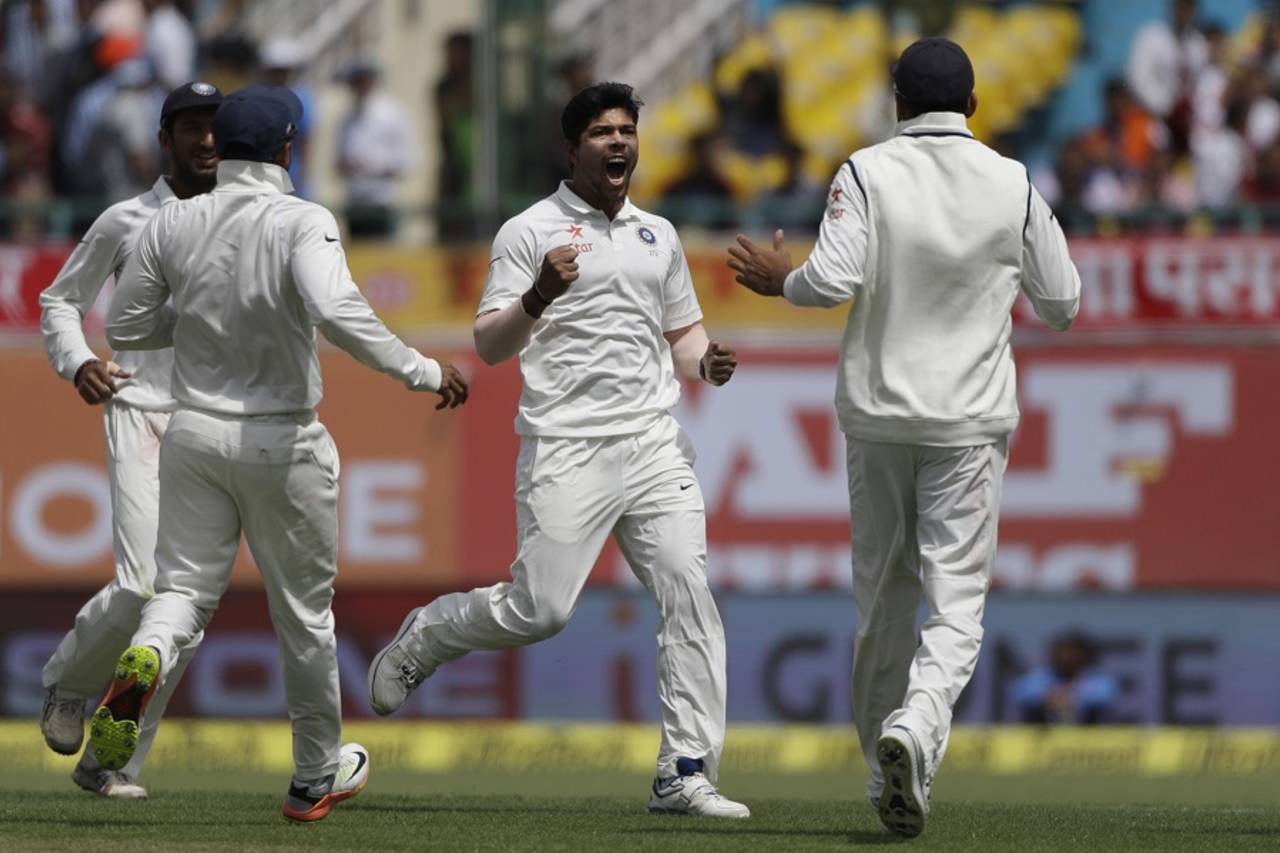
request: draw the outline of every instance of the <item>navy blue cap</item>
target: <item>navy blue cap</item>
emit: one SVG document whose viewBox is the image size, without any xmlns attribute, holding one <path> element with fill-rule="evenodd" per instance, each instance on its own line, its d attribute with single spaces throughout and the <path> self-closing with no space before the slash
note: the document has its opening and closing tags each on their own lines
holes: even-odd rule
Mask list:
<svg viewBox="0 0 1280 853">
<path fill-rule="evenodd" d="M 226 96 L 214 117 L 213 130 L 216 151 L 221 158 L 267 162 L 273 160 L 286 143 L 296 134 L 303 110 L 302 103 L 288 87 L 254 85 Z"/>
<path fill-rule="evenodd" d="M 162 106 L 160 124 L 164 127 L 173 115 L 184 110 L 193 109 L 217 109 L 223 101 L 223 95 L 214 85 L 203 82 L 191 82 L 175 88 L 166 97 Z"/>
<path fill-rule="evenodd" d="M 892 69 L 895 90 L 912 107 L 923 112 L 936 111 L 950 111 L 963 107 L 974 88 L 975 78 L 971 61 L 961 46 L 947 38 L 934 37 L 917 40 L 906 48 Z"/>
</svg>

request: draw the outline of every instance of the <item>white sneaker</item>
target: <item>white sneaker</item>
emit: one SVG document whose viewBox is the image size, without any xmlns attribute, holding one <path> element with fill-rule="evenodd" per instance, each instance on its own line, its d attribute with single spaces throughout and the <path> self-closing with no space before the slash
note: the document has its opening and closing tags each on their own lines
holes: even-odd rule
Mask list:
<svg viewBox="0 0 1280 853">
<path fill-rule="evenodd" d="M 41 729 L 46 743 L 54 752 L 64 755 L 75 755 L 79 750 L 84 740 L 84 715 L 86 700 L 59 696 L 55 685 L 48 688 L 41 718 Z"/>
<path fill-rule="evenodd" d="M 686 815 L 719 818 L 741 819 L 750 818 L 750 810 L 746 805 L 727 799 L 702 772 L 656 780 L 652 786 L 648 809 L 651 814 Z"/>
<path fill-rule="evenodd" d="M 431 671 L 424 669 L 409 652 L 404 641 L 409 633 L 418 614 L 424 608 L 418 607 L 408 613 L 393 640 L 374 657 L 368 671 L 368 689 L 370 705 L 377 715 L 386 716 L 401 708 L 414 690 L 431 675 Z"/>
<path fill-rule="evenodd" d="M 296 821 L 305 822 L 317 821 L 327 816 L 335 804 L 358 794 L 368 781 L 370 763 L 368 751 L 359 744 L 349 743 L 341 746 L 338 769 L 335 774 L 314 782 L 303 782 L 293 778 L 283 806 L 283 813 L 286 818 Z"/>
<path fill-rule="evenodd" d="M 877 759 L 886 783 L 876 806 L 881 822 L 888 831 L 907 837 L 916 837 L 922 833 L 929 810 L 929 801 L 924 751 L 913 732 L 902 726 L 893 726 L 877 741 Z"/>
<path fill-rule="evenodd" d="M 135 782 L 131 776 L 119 771 L 102 768 L 90 769 L 81 764 L 77 764 L 71 776 L 72 780 L 81 788 L 107 798 L 123 800 L 148 799 L 148 793 L 146 789 Z"/>
</svg>

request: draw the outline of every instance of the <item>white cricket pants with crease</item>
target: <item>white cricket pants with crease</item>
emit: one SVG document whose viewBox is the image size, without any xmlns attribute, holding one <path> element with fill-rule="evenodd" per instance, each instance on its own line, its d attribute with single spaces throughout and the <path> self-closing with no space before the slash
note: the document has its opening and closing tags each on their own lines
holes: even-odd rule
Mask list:
<svg viewBox="0 0 1280 853">
<path fill-rule="evenodd" d="M 876 742 L 887 727 L 901 724 L 915 733 L 927 751 L 931 778 L 945 755 L 954 705 L 973 674 L 983 637 L 982 619 L 996 552 L 998 511 L 1007 456 L 1007 441 L 968 447 L 940 447 L 870 442 L 846 436 L 852 529 L 854 592 L 858 620 L 852 680 L 852 695 L 856 727 L 872 776 L 868 791 L 874 795 L 882 784 L 875 753 Z M 922 596 L 927 603 L 927 617 L 917 633 L 917 616 Z"/>
<path fill-rule="evenodd" d="M 331 604 L 337 567 L 338 456 L 328 432 L 313 414 L 233 418 L 186 410 L 175 413 L 161 447 L 159 533 L 156 554 L 156 596 L 143 608 L 142 623 L 131 642 L 158 648 L 166 671 L 182 646 L 206 626 L 228 584 L 242 532 L 261 574 L 278 643 L 292 730 L 296 779 L 317 780 L 337 770 L 341 723 L 335 632 Z"/>
<path fill-rule="evenodd" d="M 113 527 L 114 579 L 89 599 L 77 614 L 73 628 L 65 635 L 41 673 L 45 688 L 56 684 L 61 695 L 92 700 L 102 694 L 110 680 L 113 668 L 137 628 L 145 602 L 154 594 L 155 554 L 159 507 L 158 467 L 161 442 L 171 418 L 169 413 L 142 410 L 118 400 L 105 405 L 104 420 Z M 123 771 L 137 779 L 154 740 L 161 717 L 203 635 L 198 633 L 182 649 L 143 718 L 138 747 Z M 80 763 L 92 769 L 98 766 L 91 749 L 86 747 Z"/>
<path fill-rule="evenodd" d="M 644 434 L 595 438 L 521 438 L 516 477 L 518 554 L 511 567 L 512 582 L 438 597 L 418 615 L 408 647 L 426 670 L 475 650 L 524 646 L 558 634 L 574 612 L 581 590 L 611 532 L 637 578 L 655 598 L 660 614 L 657 663 L 662 732 L 657 775 L 674 776 L 678 757 L 702 759 L 708 777 L 715 780 L 724 741 L 726 676 L 723 625 L 706 580 L 706 542 L 703 498 L 692 468 L 695 453 L 675 419 L 667 416 Z"/>
</svg>

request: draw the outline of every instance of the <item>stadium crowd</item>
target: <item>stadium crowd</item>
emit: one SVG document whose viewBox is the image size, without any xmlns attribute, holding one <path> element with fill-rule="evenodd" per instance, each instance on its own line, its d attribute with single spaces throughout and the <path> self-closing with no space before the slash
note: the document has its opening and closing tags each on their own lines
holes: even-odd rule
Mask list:
<svg viewBox="0 0 1280 853">
<path fill-rule="evenodd" d="M 1124 76 L 1110 79 L 1101 95 L 1106 100 L 1103 122 L 1072 138 L 1061 147 L 1055 168 L 1040 170 L 1035 179 L 1044 196 L 1064 213 L 1121 214 L 1143 208 L 1163 209 L 1179 215 L 1200 209 L 1217 210 L 1241 204 L 1265 205 L 1280 202 L 1280 17 L 1274 7 L 1269 11 L 1256 44 L 1243 44 L 1219 24 L 1199 20 L 1195 0 L 1174 0 L 1169 20 L 1151 21 L 1134 38 Z"/>
<path fill-rule="evenodd" d="M 296 42 L 278 38 L 259 44 L 237 29 L 239 3 L 198 0 L 3 0 L 0 4 L 0 187 L 0 233 L 13 237 L 81 231 L 104 205 L 148 188 L 161 168 L 154 130 L 165 91 L 197 76 L 228 91 L 254 81 L 294 85 L 308 107 L 315 100 L 296 78 L 306 60 Z M 1150 21 L 1133 38 L 1125 71 L 1109 80 L 1098 94 L 1105 105 L 1101 122 L 1048 147 L 1027 129 L 991 141 L 1000 151 L 1031 161 L 1033 181 L 1069 227 L 1088 228 L 1101 218 L 1141 215 L 1145 224 L 1180 223 L 1202 210 L 1227 220 L 1244 205 L 1270 211 L 1280 204 L 1280 7 L 1267 7 L 1247 38 L 1211 20 L 1212 8 L 1195 0 L 1170 0 L 1167 17 Z M 783 107 L 786 88 L 779 69 L 752 69 L 718 105 L 718 125 L 688 139 L 687 170 L 662 186 L 660 210 L 679 223 L 722 229 L 753 225 L 765 218 L 791 228 L 812 229 L 827 189 L 804 166 L 806 151 L 789 133 Z M 390 236 L 396 231 L 399 180 L 416 165 L 412 111 L 379 90 L 377 66 L 356 62 L 340 78 L 352 91 L 352 105 L 338 129 L 336 166 L 352 236 Z M 443 239 L 472 240 L 479 236 L 474 214 L 474 150 L 473 34 L 455 31 L 443 43 L 444 71 L 422 105 L 437 114 L 441 157 L 437 185 L 439 233 Z M 786 173 L 775 186 L 746 201 L 727 171 L 728 157 L 776 157 Z M 562 101 L 593 77 L 591 56 L 573 55 L 556 66 L 547 100 Z M 306 141 L 313 129 L 305 118 L 291 174 L 301 196 L 311 196 Z M 549 129 L 538 162 L 552 164 L 542 183 L 550 186 L 564 171 L 555 127 Z M 891 97 L 886 96 L 876 116 L 863 117 L 870 142 L 892 133 Z M 52 198 L 73 202 L 50 208 Z"/>
</svg>

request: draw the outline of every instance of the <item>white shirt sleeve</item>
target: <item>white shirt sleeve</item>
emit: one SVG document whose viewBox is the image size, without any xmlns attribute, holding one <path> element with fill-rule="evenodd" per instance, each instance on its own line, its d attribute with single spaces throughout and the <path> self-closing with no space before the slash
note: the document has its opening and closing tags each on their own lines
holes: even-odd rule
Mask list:
<svg viewBox="0 0 1280 853">
<path fill-rule="evenodd" d="M 345 259 L 336 221 L 327 210 L 317 208 L 302 220 L 295 235 L 291 258 L 293 279 L 308 315 L 327 340 L 348 353 L 365 365 L 398 379 L 412 390 L 439 390 L 442 379 L 442 369 L 438 362 L 424 356 L 394 335 L 376 315 L 354 282 Z"/>
<path fill-rule="evenodd" d="M 863 284 L 868 244 L 868 200 L 852 159 L 839 169 L 833 182 L 816 244 L 807 261 L 786 278 L 783 295 L 788 301 L 799 306 L 814 307 L 831 307 L 851 300 Z"/>
<path fill-rule="evenodd" d="M 170 289 L 163 272 L 161 250 L 164 231 L 171 217 L 163 210 L 149 221 L 139 236 L 133 252 L 118 280 L 109 307 L 106 329 L 107 339 L 112 347 L 119 350 L 147 350 L 171 347 L 176 316 L 169 301 Z M 170 213 L 178 206 L 170 205 Z"/>
<path fill-rule="evenodd" d="M 1031 302 L 1038 316 L 1054 329 L 1061 331 L 1070 326 L 1079 309 L 1081 282 L 1077 271 L 1070 258 L 1065 236 L 1059 224 L 1046 203 L 1034 187 L 1029 186 L 1028 207 L 1023 239 L 1021 288 Z"/>
<path fill-rule="evenodd" d="M 123 240 L 109 210 L 99 217 L 77 245 L 55 279 L 40 295 L 42 340 L 51 366 L 63 379 L 72 380 L 81 365 L 97 357 L 88 345 L 83 330 L 83 319 L 96 300 L 108 276 L 113 274 L 118 266 Z"/>
<path fill-rule="evenodd" d="M 664 312 L 662 326 L 663 332 L 669 332 L 689 326 L 701 320 L 703 316 L 696 294 L 687 260 L 677 233 L 674 228 L 668 224 L 666 230 L 672 258 L 663 286 Z"/>
<path fill-rule="evenodd" d="M 537 240 L 535 231 L 518 218 L 506 221 L 494 239 L 485 286 L 477 311 L 477 315 L 501 309 L 517 300 L 531 287 L 538 276 L 542 260 L 537 255 Z"/>
</svg>

